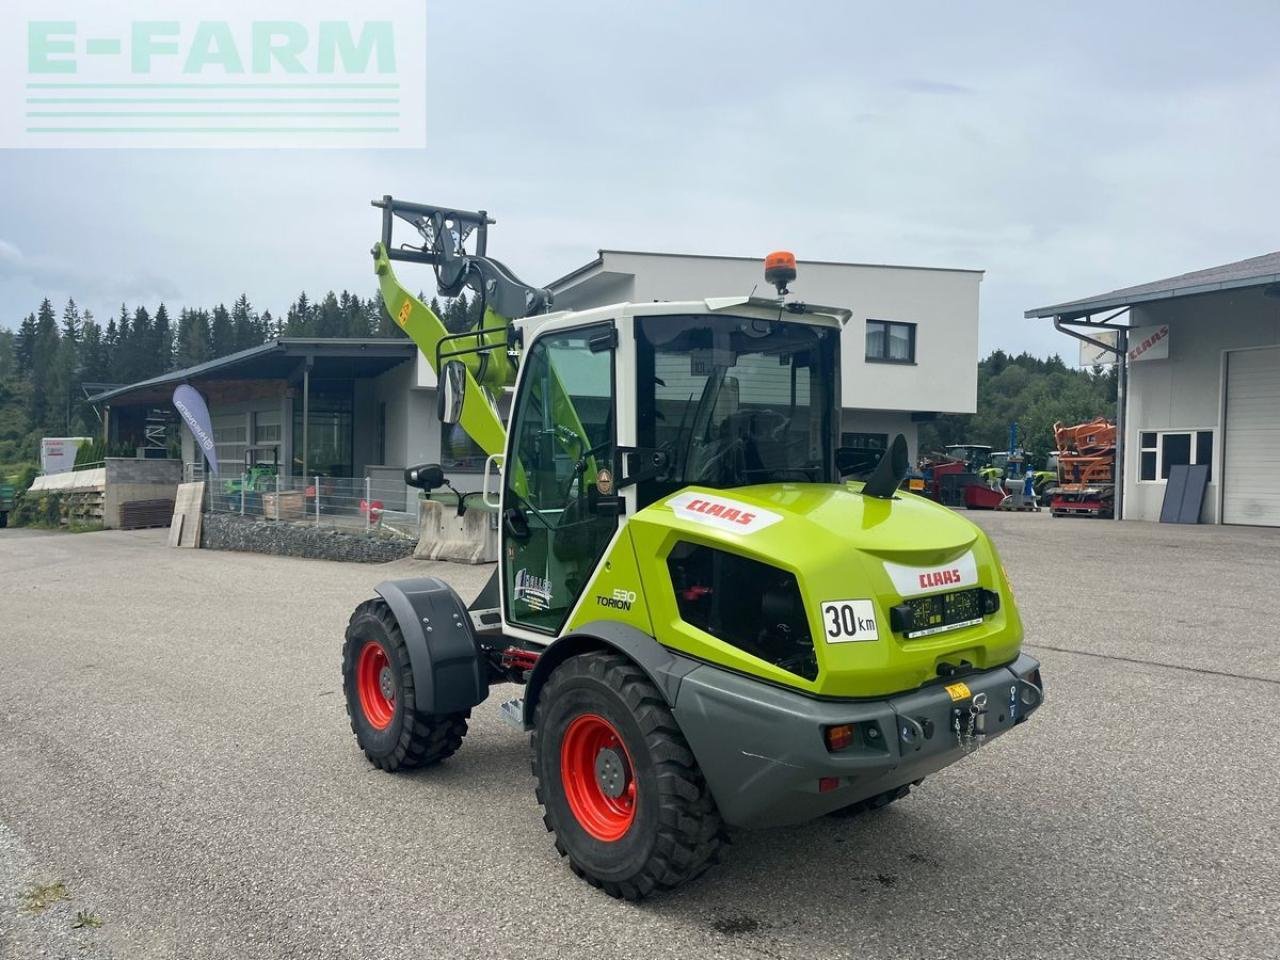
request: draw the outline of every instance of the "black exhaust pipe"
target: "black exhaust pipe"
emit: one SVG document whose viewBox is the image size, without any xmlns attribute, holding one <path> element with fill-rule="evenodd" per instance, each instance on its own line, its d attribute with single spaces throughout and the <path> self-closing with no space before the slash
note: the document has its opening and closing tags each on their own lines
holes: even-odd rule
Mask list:
<svg viewBox="0 0 1280 960">
<path fill-rule="evenodd" d="M 875 468 L 863 488 L 863 495 L 884 499 L 893 499 L 898 489 L 910 470 L 907 442 L 903 434 L 898 434 Z"/>
</svg>

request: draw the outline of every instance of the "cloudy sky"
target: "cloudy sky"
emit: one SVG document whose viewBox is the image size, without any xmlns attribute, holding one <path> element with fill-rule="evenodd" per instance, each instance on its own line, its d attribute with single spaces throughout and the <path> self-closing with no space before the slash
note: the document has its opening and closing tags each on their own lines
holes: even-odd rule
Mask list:
<svg viewBox="0 0 1280 960">
<path fill-rule="evenodd" d="M 756 256 L 783 246 L 804 258 L 982 268 L 982 348 L 1074 353 L 1043 322 L 1022 320 L 1024 309 L 1280 249 L 1280 107 L 1280 3 L 1181 2 L 1044 4 L 975 2 L 586 2 L 469 0 L 429 3 L 429 148 L 424 151 L 0 151 L 0 324 L 14 325 L 45 296 L 75 299 L 102 314 L 137 304 L 208 305 L 247 292 L 256 307 L 282 311 L 299 290 L 374 290 L 367 251 L 379 228 L 368 199 L 385 194 L 494 212 L 490 249 L 530 282 L 545 283 L 610 247 Z"/>
</svg>

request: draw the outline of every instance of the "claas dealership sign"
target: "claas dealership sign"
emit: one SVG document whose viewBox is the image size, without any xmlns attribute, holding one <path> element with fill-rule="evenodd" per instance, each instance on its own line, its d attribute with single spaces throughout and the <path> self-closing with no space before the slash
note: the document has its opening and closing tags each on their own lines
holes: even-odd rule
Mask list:
<svg viewBox="0 0 1280 960">
<path fill-rule="evenodd" d="M 1130 362 L 1142 360 L 1167 359 L 1169 355 L 1169 338 L 1170 330 L 1168 325 L 1132 328 L 1129 333 L 1129 343 L 1128 358 Z"/>
</svg>

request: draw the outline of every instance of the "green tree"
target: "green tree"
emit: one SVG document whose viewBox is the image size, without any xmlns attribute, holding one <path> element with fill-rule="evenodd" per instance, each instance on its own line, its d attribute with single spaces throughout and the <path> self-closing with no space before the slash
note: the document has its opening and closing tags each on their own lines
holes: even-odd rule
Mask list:
<svg viewBox="0 0 1280 960">
<path fill-rule="evenodd" d="M 233 332 L 232 338 L 235 351 L 247 349 L 265 342 L 259 316 L 254 312 L 246 294 L 242 293 L 232 306 L 231 317 Z"/>
<path fill-rule="evenodd" d="M 56 390 L 57 371 L 60 340 L 57 322 L 51 302 L 46 298 L 42 302 L 36 316 L 30 375 L 32 382 L 32 424 L 37 429 L 45 429 L 58 422 L 52 408 L 51 388 Z"/>
<path fill-rule="evenodd" d="M 22 375 L 28 375 L 31 370 L 34 355 L 36 340 L 36 318 L 34 313 L 27 315 L 20 324 L 15 343 L 15 357 L 18 373 Z"/>
<path fill-rule="evenodd" d="M 471 327 L 471 311 L 466 294 L 463 292 L 457 297 L 450 300 L 445 308 L 444 314 L 441 318 L 449 332 L 454 333 L 463 332 Z"/>
<path fill-rule="evenodd" d="M 17 375 L 16 336 L 14 332 L 0 327 L 0 383 Z"/>
<path fill-rule="evenodd" d="M 970 415 L 946 415 L 920 428 L 919 447 L 922 456 L 941 451 L 945 446 L 956 443 L 980 443 L 1004 450 L 1008 445 L 1010 424 L 1018 423 L 1019 443 L 1037 465 L 1054 449 L 1053 423 L 1078 423 L 1100 416 L 1115 417 L 1115 376 L 1113 370 L 1079 370 L 1068 368 L 1059 356 L 1043 359 L 1026 354 L 1011 356 L 998 349 L 978 364 L 977 413 Z"/>
<path fill-rule="evenodd" d="M 333 291 L 329 291 L 317 307 L 314 330 L 314 336 L 321 337 L 344 337 L 343 323 L 344 317 L 337 298 Z"/>
<path fill-rule="evenodd" d="M 149 357 L 151 371 L 147 376 L 157 376 L 172 369 L 174 356 L 174 335 L 166 306 L 163 302 L 159 306 L 153 323 L 151 350 Z"/>
<path fill-rule="evenodd" d="M 74 299 L 69 299 L 63 311 L 61 335 L 64 340 L 69 340 L 73 343 L 78 343 L 80 339 L 82 323 L 82 317 Z"/>
<path fill-rule="evenodd" d="M 235 352 L 235 332 L 230 316 L 224 305 L 220 304 L 213 309 L 210 327 L 210 339 L 212 358 L 219 358 Z"/>
<path fill-rule="evenodd" d="M 209 313 L 205 310 L 186 310 L 181 311 L 176 346 L 176 368 L 183 369 L 203 363 L 212 358 L 212 345 Z"/>
<path fill-rule="evenodd" d="M 304 337 L 313 335 L 313 308 L 304 290 L 290 307 L 287 313 L 284 325 L 284 336 L 291 337 Z"/>
</svg>

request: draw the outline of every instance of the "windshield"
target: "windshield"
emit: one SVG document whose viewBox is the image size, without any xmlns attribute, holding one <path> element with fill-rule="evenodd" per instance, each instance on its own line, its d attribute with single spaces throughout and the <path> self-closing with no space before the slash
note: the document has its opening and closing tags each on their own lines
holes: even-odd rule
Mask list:
<svg viewBox="0 0 1280 960">
<path fill-rule="evenodd" d="M 638 445 L 661 452 L 666 461 L 658 477 L 641 485 L 641 500 L 646 503 L 688 485 L 726 487 L 775 482 L 831 482 L 834 477 L 833 417 L 838 330 L 790 322 L 698 315 L 638 317 Z"/>
</svg>

